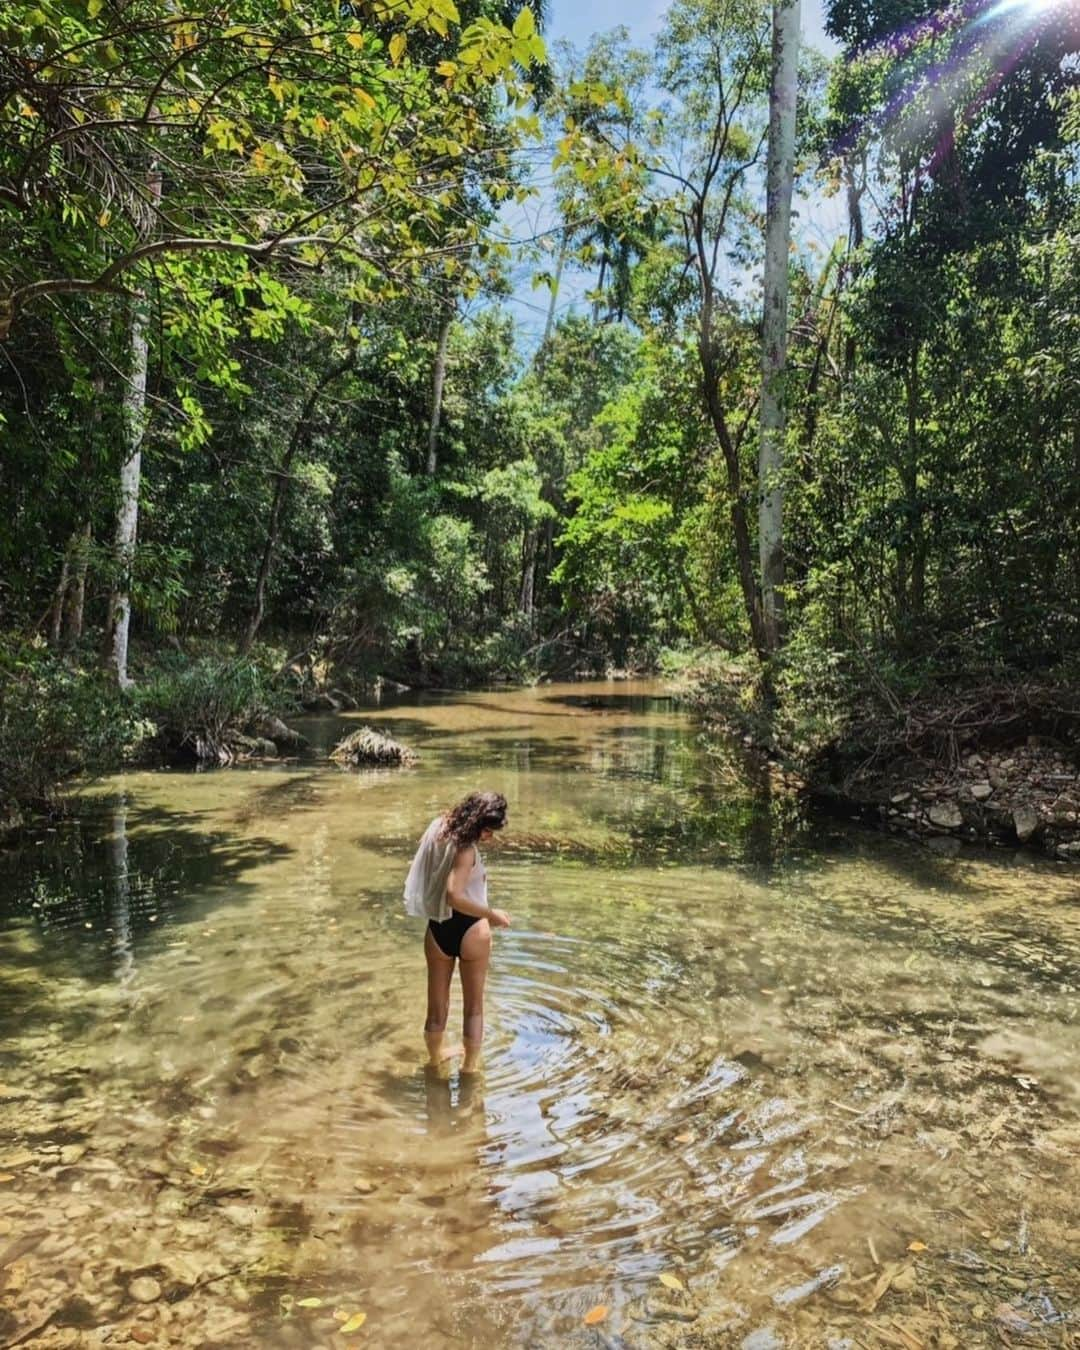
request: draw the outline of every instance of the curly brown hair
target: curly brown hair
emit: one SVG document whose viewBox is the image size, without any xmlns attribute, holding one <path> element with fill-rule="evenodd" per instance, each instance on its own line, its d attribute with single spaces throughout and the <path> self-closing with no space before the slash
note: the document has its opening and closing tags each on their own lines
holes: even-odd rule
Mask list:
<svg viewBox="0 0 1080 1350">
<path fill-rule="evenodd" d="M 507 800 L 502 794 L 493 792 L 479 792 L 471 794 L 445 813 L 440 835 L 444 839 L 452 839 L 460 849 L 475 844 L 484 829 L 499 830 L 505 826 L 507 814 Z"/>
</svg>

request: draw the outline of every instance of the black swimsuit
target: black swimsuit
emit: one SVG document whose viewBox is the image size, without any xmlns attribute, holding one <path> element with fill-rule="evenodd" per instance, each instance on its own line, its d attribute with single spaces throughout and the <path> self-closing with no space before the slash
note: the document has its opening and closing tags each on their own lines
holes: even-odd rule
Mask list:
<svg viewBox="0 0 1080 1350">
<path fill-rule="evenodd" d="M 452 910 L 449 918 L 441 922 L 429 919 L 429 929 L 437 945 L 446 956 L 453 958 L 460 958 L 462 940 L 470 927 L 479 920 L 479 916 L 468 915 L 460 911 Z"/>
</svg>

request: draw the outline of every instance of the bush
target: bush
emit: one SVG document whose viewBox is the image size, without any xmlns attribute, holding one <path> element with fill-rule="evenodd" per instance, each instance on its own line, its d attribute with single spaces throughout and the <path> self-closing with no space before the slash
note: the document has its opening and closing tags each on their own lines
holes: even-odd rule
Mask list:
<svg viewBox="0 0 1080 1350">
<path fill-rule="evenodd" d="M 0 799 L 36 808 L 55 809 L 63 782 L 76 775 L 108 771 L 135 753 L 153 732 L 133 700 L 122 693 L 101 672 L 67 664 L 40 645 L 12 640 L 0 641 Z"/>
<path fill-rule="evenodd" d="M 222 747 L 230 735 L 269 715 L 281 713 L 290 702 L 282 678 L 253 659 L 228 659 L 217 656 L 205 656 L 189 661 L 178 656 L 156 671 L 131 693 L 142 715 L 156 724 L 160 738 L 172 752 L 201 745 Z"/>
</svg>

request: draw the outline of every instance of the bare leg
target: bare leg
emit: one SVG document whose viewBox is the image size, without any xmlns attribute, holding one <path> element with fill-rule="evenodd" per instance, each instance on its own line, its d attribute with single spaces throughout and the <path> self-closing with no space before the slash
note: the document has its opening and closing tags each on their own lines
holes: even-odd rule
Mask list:
<svg viewBox="0 0 1080 1350">
<path fill-rule="evenodd" d="M 428 974 L 427 1017 L 425 1024 L 425 1040 L 431 1065 L 436 1065 L 463 1052 L 460 1047 L 444 1048 L 443 1041 L 448 1017 L 451 979 L 455 963 L 454 959 L 443 953 L 429 930 L 425 934 L 425 953 Z"/>
<path fill-rule="evenodd" d="M 469 928 L 462 941 L 460 967 L 464 1006 L 463 1013 L 463 1027 L 465 1056 L 462 1073 L 475 1073 L 478 1067 L 484 1031 L 483 1006 L 484 989 L 491 951 L 491 932 L 487 920 L 482 919 Z"/>
</svg>

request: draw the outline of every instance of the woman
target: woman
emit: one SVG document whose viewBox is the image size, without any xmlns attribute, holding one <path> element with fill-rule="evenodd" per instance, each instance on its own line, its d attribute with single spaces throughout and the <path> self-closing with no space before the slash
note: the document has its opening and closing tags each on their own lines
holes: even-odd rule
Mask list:
<svg viewBox="0 0 1080 1350">
<path fill-rule="evenodd" d="M 449 1009 L 450 989 L 455 962 L 459 962 L 463 995 L 464 1074 L 476 1072 L 483 1035 L 483 995 L 491 948 L 491 929 L 511 926 L 508 913 L 488 906 L 486 874 L 477 846 L 505 826 L 507 814 L 506 798 L 494 792 L 473 793 L 431 824 L 422 839 L 406 881 L 405 896 L 408 913 L 429 918 L 424 944 L 428 973 L 428 1002 L 425 1037 L 431 1066 L 462 1053 L 462 1047 L 445 1048 L 443 1042 Z"/>
</svg>

